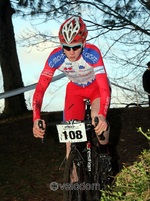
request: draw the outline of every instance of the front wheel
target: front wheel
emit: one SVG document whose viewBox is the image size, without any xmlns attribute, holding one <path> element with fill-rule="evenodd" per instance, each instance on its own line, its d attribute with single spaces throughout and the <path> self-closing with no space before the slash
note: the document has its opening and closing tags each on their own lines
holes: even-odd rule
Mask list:
<svg viewBox="0 0 150 201">
<path fill-rule="evenodd" d="M 100 192 L 107 190 L 110 185 L 111 185 L 112 179 L 112 170 L 111 157 L 109 155 L 105 154 L 100 154 L 94 153 L 96 154 L 94 158 L 95 158 L 93 165 L 94 173 L 93 177 L 94 179 L 94 184 L 96 185 L 97 189 L 95 189 L 94 196 L 94 201 L 99 201 L 102 195 L 102 193 Z"/>
<path fill-rule="evenodd" d="M 93 200 L 95 201 L 99 201 L 101 196 L 101 192 L 100 189 L 101 191 L 100 181 L 100 177 L 99 162 L 97 154 L 94 158 L 93 167 L 93 180 L 94 184 L 97 188 L 98 189 L 94 189 L 93 199 L 94 198 Z"/>
<path fill-rule="evenodd" d="M 64 189 L 63 193 L 64 201 L 83 201 L 83 190 L 81 189 L 81 185 L 80 185 L 83 181 L 82 182 L 83 173 L 82 168 L 82 164 L 81 162 L 77 160 L 77 156 L 75 154 L 71 153 L 70 152 L 68 159 L 66 161 L 64 173 Z"/>
</svg>

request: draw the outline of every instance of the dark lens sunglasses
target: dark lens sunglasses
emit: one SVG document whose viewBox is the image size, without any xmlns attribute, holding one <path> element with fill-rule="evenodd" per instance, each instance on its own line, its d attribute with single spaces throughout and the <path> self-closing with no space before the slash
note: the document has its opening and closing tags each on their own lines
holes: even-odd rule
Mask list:
<svg viewBox="0 0 150 201">
<path fill-rule="evenodd" d="M 72 48 L 74 52 L 75 51 L 76 51 L 81 48 L 82 48 L 83 45 L 82 44 L 78 44 L 80 45 L 70 46 L 62 45 L 63 49 L 68 50 L 66 51 L 70 51 Z"/>
</svg>

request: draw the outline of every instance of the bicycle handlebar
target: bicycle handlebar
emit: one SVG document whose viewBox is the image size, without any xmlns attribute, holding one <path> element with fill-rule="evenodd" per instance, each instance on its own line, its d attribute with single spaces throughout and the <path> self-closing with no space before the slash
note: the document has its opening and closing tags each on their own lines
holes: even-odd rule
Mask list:
<svg viewBox="0 0 150 201">
<path fill-rule="evenodd" d="M 39 128 L 43 130 L 44 130 L 43 123 L 43 121 L 41 120 L 39 120 L 38 123 Z M 44 136 L 41 140 L 42 143 L 44 143 Z"/>
<path fill-rule="evenodd" d="M 67 122 L 66 121 L 62 122 L 64 121 L 61 122 L 49 123 L 46 125 L 49 126 L 63 123 L 66 124 L 70 123 L 83 122 L 86 124 L 91 124 L 91 120 L 84 120 L 80 121 L 76 120 L 71 120 Z M 98 138 L 103 141 L 104 139 L 105 141 L 105 137 L 103 133 L 105 132 L 102 132 L 99 136 L 98 134 Z M 95 126 L 97 126 L 98 125 L 99 119 L 97 116 L 94 118 Z M 42 123 L 41 119 L 39 122 L 42 124 Z"/>
</svg>

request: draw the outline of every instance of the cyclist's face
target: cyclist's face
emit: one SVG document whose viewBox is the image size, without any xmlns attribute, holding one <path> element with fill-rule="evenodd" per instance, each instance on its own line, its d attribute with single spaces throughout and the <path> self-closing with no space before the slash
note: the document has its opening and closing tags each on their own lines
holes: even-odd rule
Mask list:
<svg viewBox="0 0 150 201">
<path fill-rule="evenodd" d="M 73 62 L 77 60 L 81 54 L 83 47 L 85 44 L 86 43 L 74 43 L 70 44 L 62 44 L 62 49 L 63 47 L 64 52 L 70 61 Z"/>
</svg>

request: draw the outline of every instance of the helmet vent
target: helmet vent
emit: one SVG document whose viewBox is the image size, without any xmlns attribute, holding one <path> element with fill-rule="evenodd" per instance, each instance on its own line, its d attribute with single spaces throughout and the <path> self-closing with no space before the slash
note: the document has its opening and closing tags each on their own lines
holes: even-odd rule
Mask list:
<svg viewBox="0 0 150 201">
<path fill-rule="evenodd" d="M 62 33 L 66 42 L 69 44 L 73 41 L 74 38 L 78 33 L 80 29 L 80 26 L 78 17 L 72 17 L 71 19 L 67 21 L 65 25 L 63 26 Z"/>
</svg>

